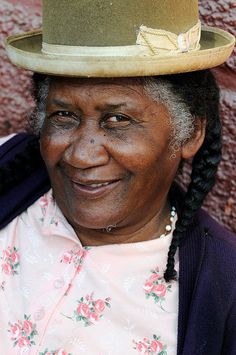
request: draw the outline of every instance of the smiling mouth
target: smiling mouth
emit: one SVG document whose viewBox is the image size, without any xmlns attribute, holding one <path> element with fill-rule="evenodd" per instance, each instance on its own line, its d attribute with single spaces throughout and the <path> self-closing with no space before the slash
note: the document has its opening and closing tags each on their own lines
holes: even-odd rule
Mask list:
<svg viewBox="0 0 236 355">
<path fill-rule="evenodd" d="M 97 183 L 88 184 L 78 183 L 79 185 L 93 188 L 98 188 L 104 186 L 108 186 L 108 185 L 113 183 L 116 181 L 110 181 L 112 182 Z"/>
<path fill-rule="evenodd" d="M 71 180 L 72 184 L 73 187 L 77 194 L 81 196 L 81 197 L 90 198 L 97 198 L 102 196 L 110 192 L 118 185 L 121 180 L 119 179 L 115 180 L 103 182 L 84 182 Z"/>
</svg>

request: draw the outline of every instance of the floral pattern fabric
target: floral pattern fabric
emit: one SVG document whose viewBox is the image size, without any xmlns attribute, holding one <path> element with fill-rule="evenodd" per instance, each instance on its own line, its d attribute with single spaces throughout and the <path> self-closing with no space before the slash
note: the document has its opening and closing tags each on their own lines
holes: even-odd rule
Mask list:
<svg viewBox="0 0 236 355">
<path fill-rule="evenodd" d="M 20 259 L 19 255 L 18 250 L 15 246 L 12 247 L 8 246 L 7 249 L 6 249 L 2 251 L 2 255 L 0 258 L 2 262 L 2 271 L 7 275 L 13 275 L 13 276 L 18 274 L 19 264 L 20 264 L 19 259 Z"/>
<path fill-rule="evenodd" d="M 162 239 L 155 238 L 145 242 L 94 247 L 83 247 L 74 231 L 60 211 L 53 198 L 51 190 L 0 232 L 0 317 L 1 321 L 0 334 L 0 354 L 17 355 L 121 355 L 143 354 L 148 355 L 175 355 L 177 343 L 178 293 L 178 282 L 167 284 L 163 278 L 166 262 L 166 257 L 172 237 L 171 233 Z"/>
<path fill-rule="evenodd" d="M 24 315 L 24 320 L 22 321 L 18 321 L 14 323 L 13 324 L 9 322 L 9 328 L 8 332 L 10 333 L 11 340 L 13 343 L 13 347 L 17 347 L 23 351 L 28 349 L 33 345 L 35 345 L 35 337 L 38 333 L 36 329 L 36 324 L 33 324 L 31 320 L 30 321 L 30 316 Z"/>
<path fill-rule="evenodd" d="M 146 338 L 145 338 L 141 341 L 133 341 L 134 345 L 135 345 L 134 348 L 139 353 L 147 355 L 167 355 L 167 350 L 166 352 L 167 347 L 166 345 L 162 345 L 164 344 L 160 341 L 160 337 L 158 337 L 155 335 L 154 334 L 152 339 Z"/>
</svg>

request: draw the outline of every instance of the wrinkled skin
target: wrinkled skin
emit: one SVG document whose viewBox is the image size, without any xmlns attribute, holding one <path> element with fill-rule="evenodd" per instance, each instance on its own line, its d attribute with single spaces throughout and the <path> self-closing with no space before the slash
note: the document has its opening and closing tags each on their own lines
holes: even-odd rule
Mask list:
<svg viewBox="0 0 236 355">
<path fill-rule="evenodd" d="M 164 105 L 154 102 L 144 91 L 142 85 L 133 79 L 124 78 L 118 79 L 104 79 L 54 78 L 51 82 L 47 104 L 47 112 L 45 122 L 41 134 L 41 152 L 46 164 L 50 176 L 55 198 L 62 212 L 72 226 L 84 245 L 99 245 L 111 243 L 135 242 L 155 238 L 162 233 L 169 218 L 168 192 L 176 174 L 181 159 L 192 157 L 200 147 L 204 136 L 204 131 L 202 124 L 192 140 L 179 150 L 174 159 L 169 146 L 172 136 L 171 118 L 167 109 Z M 114 227 L 108 234 L 104 229 L 110 226 Z M 109 183 L 106 187 L 91 184 Z"/>
</svg>

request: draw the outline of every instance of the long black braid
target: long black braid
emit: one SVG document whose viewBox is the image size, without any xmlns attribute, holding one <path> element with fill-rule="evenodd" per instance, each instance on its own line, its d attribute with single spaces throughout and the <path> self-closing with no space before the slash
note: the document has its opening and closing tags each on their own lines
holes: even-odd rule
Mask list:
<svg viewBox="0 0 236 355">
<path fill-rule="evenodd" d="M 221 150 L 222 146 L 221 139 L 221 124 L 219 114 L 219 90 L 212 74 L 208 71 L 192 73 L 182 75 L 172 76 L 168 78 L 174 86 L 178 94 L 182 96 L 194 116 L 201 117 L 206 119 L 206 135 L 202 146 L 193 159 L 192 166 L 191 180 L 186 193 L 178 218 L 175 229 L 173 233 L 173 238 L 169 249 L 167 265 L 164 277 L 167 282 L 176 279 L 177 274 L 174 268 L 175 264 L 175 254 L 183 238 L 185 232 L 191 223 L 196 212 L 202 204 L 204 199 L 215 183 L 215 179 L 217 168 L 221 158 Z"/>
</svg>

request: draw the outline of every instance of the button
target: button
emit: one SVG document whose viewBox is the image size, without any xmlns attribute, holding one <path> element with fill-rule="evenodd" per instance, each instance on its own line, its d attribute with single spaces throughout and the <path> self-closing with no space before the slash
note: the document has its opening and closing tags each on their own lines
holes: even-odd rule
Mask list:
<svg viewBox="0 0 236 355">
<path fill-rule="evenodd" d="M 54 288 L 56 289 L 60 289 L 65 285 L 65 281 L 63 277 L 56 279 L 55 280 L 53 284 Z"/>
<path fill-rule="evenodd" d="M 45 315 L 45 310 L 43 307 L 39 309 L 34 313 L 34 317 L 35 321 L 39 321 L 43 319 Z"/>
</svg>

